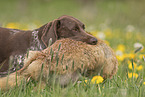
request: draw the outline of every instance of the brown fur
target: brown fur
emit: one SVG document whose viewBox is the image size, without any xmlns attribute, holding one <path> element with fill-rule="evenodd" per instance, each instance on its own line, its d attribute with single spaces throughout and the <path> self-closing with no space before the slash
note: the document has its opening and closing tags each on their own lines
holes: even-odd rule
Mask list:
<svg viewBox="0 0 145 97">
<path fill-rule="evenodd" d="M 41 74 L 42 73 L 42 83 L 44 84 L 49 83 L 48 80 L 52 81 L 54 80 L 52 75 L 55 73 L 56 74 L 55 78 L 56 82 L 60 84 L 61 86 L 65 86 L 69 84 L 70 82 L 75 83 L 82 75 L 86 76 L 90 76 L 100 74 L 105 78 L 109 77 L 110 78 L 114 75 L 116 74 L 118 66 L 118 62 L 114 53 L 111 48 L 107 45 L 101 40 L 98 40 L 98 41 L 97 45 L 90 45 L 80 41 L 76 41 L 69 39 L 63 39 L 55 42 L 54 44 L 42 51 L 30 51 L 27 59 L 27 56 L 24 63 L 25 64 L 23 68 L 17 72 L 18 74 L 18 81 L 19 83 L 23 78 L 25 79 L 29 78 L 29 77 L 36 81 L 39 81 Z M 8 86 L 12 87 L 16 85 L 15 78 L 15 73 L 9 75 L 9 78 L 12 78 L 8 80 Z M 0 79 L 0 88 L 5 90 L 6 86 L 6 81 L 7 77 L 5 77 Z M 58 65 L 56 60 L 57 54 L 59 59 L 58 63 Z M 61 43 L 61 46 L 58 52 L 58 49 Z M 61 61 L 61 60 L 64 55 L 63 61 Z M 53 59 L 52 56 L 52 50 L 53 52 Z M 41 71 L 41 69 L 43 69 L 43 73 Z"/>
<path fill-rule="evenodd" d="M 85 30 L 84 24 L 77 19 L 73 17 L 65 15 L 55 19 L 55 20 L 44 25 L 37 29 L 30 31 L 25 31 L 16 29 L 12 29 L 4 28 L 0 27 L 0 72 L 4 72 L 8 70 L 9 66 L 8 62 L 10 56 L 19 55 L 25 54 L 28 49 L 34 45 L 31 45 L 33 40 L 34 35 L 33 37 L 32 35 L 33 31 L 38 31 L 38 38 L 40 42 L 43 49 L 44 49 L 48 46 L 48 42 L 51 37 L 52 39 L 52 43 L 53 43 L 57 40 L 64 38 L 69 38 L 74 40 L 86 42 L 86 43 L 94 45 L 97 43 L 97 39 L 93 36 L 89 34 L 86 33 Z"/>
</svg>

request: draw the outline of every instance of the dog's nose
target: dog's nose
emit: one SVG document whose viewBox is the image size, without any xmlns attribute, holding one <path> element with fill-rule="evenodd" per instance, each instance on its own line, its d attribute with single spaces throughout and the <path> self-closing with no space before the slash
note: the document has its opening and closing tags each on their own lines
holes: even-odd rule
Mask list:
<svg viewBox="0 0 145 97">
<path fill-rule="evenodd" d="M 98 41 L 96 38 L 92 38 L 91 37 L 90 42 L 92 45 L 96 45 Z"/>
</svg>

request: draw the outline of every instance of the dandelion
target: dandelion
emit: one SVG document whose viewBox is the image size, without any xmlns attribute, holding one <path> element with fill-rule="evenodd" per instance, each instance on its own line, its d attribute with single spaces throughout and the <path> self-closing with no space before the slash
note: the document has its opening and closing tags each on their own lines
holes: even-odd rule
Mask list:
<svg viewBox="0 0 145 97">
<path fill-rule="evenodd" d="M 86 83 L 89 83 L 89 81 L 87 80 L 83 81 Z"/>
<path fill-rule="evenodd" d="M 99 37 L 99 38 L 104 40 L 106 36 L 105 35 L 103 32 L 99 32 L 97 33 L 97 37 Z"/>
<path fill-rule="evenodd" d="M 143 50 L 144 46 L 140 43 L 136 43 L 134 44 L 135 52 L 136 53 L 140 51 Z"/>
<path fill-rule="evenodd" d="M 141 65 L 136 68 L 138 71 L 139 71 L 143 69 L 143 66 Z"/>
<path fill-rule="evenodd" d="M 102 83 L 104 79 L 102 78 L 104 77 L 98 76 L 94 76 L 91 81 L 91 83 L 96 84 Z"/>
<path fill-rule="evenodd" d="M 132 64 L 129 60 L 128 64 L 129 62 L 128 68 L 132 70 L 133 69 Z M 133 63 L 134 69 L 138 68 L 137 67 L 137 65 L 134 61 Z"/>
<path fill-rule="evenodd" d="M 119 50 L 117 50 L 116 53 L 117 56 L 123 56 L 123 52 Z"/>
<path fill-rule="evenodd" d="M 123 61 L 125 57 L 124 56 L 122 51 L 117 50 L 116 53 L 117 58 L 119 61 Z"/>
<path fill-rule="evenodd" d="M 6 26 L 6 28 L 8 28 L 19 29 L 20 25 L 21 24 L 11 22 L 10 24 L 9 22 Z"/>
<path fill-rule="evenodd" d="M 129 56 L 130 60 L 131 59 L 135 58 L 135 54 L 130 53 Z"/>
<path fill-rule="evenodd" d="M 119 61 L 123 61 L 125 59 L 124 55 L 120 55 L 122 56 L 117 56 L 117 58 Z"/>
<path fill-rule="evenodd" d="M 138 74 L 136 73 L 129 73 L 128 71 L 128 77 L 131 78 L 132 78 L 132 75 L 134 79 L 134 77 L 137 78 L 138 78 Z"/>
<path fill-rule="evenodd" d="M 121 45 L 118 45 L 117 50 L 124 52 L 125 50 L 125 46 L 123 44 L 119 44 Z"/>
<path fill-rule="evenodd" d="M 87 79 L 83 81 L 79 81 L 76 83 L 83 83 L 84 86 L 89 85 L 90 85 L 90 79 Z"/>
<path fill-rule="evenodd" d="M 83 85 L 90 84 L 97 84 L 102 83 L 104 79 L 102 78 L 104 77 L 99 76 L 95 76 L 91 79 L 85 80 L 84 81 L 85 84 Z M 82 83 L 82 81 L 80 82 L 79 80 L 79 83 Z"/>
<path fill-rule="evenodd" d="M 129 25 L 126 27 L 126 31 L 129 32 L 133 32 L 135 29 L 133 25 Z"/>
<path fill-rule="evenodd" d="M 145 82 L 142 83 L 145 85 Z"/>
<path fill-rule="evenodd" d="M 141 47 L 143 48 L 144 46 L 140 43 L 134 43 L 134 47 L 135 49 Z"/>
<path fill-rule="evenodd" d="M 130 53 L 128 54 L 124 54 L 125 58 L 130 58 L 131 59 L 135 58 L 135 54 Z"/>
<path fill-rule="evenodd" d="M 143 66 L 141 65 L 137 66 L 137 65 L 134 61 L 133 63 L 134 69 L 138 70 L 139 71 L 143 69 Z M 128 63 L 128 65 L 129 63 L 128 68 L 132 70 L 133 69 L 132 64 L 129 60 Z"/>
</svg>

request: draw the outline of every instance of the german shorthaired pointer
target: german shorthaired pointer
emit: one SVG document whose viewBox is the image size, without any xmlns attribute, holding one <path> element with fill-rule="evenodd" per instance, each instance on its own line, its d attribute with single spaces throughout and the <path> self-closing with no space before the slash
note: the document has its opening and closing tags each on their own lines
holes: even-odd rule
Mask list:
<svg viewBox="0 0 145 97">
<path fill-rule="evenodd" d="M 53 43 L 57 40 L 64 38 L 70 38 L 74 40 L 81 41 L 85 42 L 89 44 L 94 45 L 97 43 L 97 39 L 91 35 L 86 33 L 84 29 L 86 29 L 85 28 L 84 24 L 77 19 L 71 16 L 64 15 L 55 20 L 44 25 L 37 29 L 31 31 L 27 31 L 15 29 L 4 28 L 0 27 L 0 76 L 6 74 L 8 70 L 13 71 L 15 71 L 16 67 L 21 68 L 23 65 L 24 55 L 26 54 L 27 50 L 42 50 L 46 48 L 49 44 L 49 39 L 52 38 L 52 43 Z M 9 66 L 10 62 L 12 65 L 12 67 Z"/>
</svg>

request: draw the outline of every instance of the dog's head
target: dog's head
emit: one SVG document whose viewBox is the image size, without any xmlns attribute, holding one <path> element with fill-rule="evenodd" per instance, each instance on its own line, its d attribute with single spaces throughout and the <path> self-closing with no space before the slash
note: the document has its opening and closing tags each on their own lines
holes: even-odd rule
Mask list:
<svg viewBox="0 0 145 97">
<path fill-rule="evenodd" d="M 42 41 L 46 47 L 48 46 L 48 42 L 51 37 L 52 39 L 52 43 L 53 43 L 57 40 L 64 38 L 68 38 L 78 41 L 82 41 L 92 45 L 95 45 L 97 43 L 97 39 L 93 36 L 85 32 L 85 25 L 77 19 L 73 17 L 65 15 L 63 16 L 62 16 L 55 20 L 41 27 L 40 29 L 42 32 L 41 39 L 39 40 L 43 40 Z"/>
</svg>

